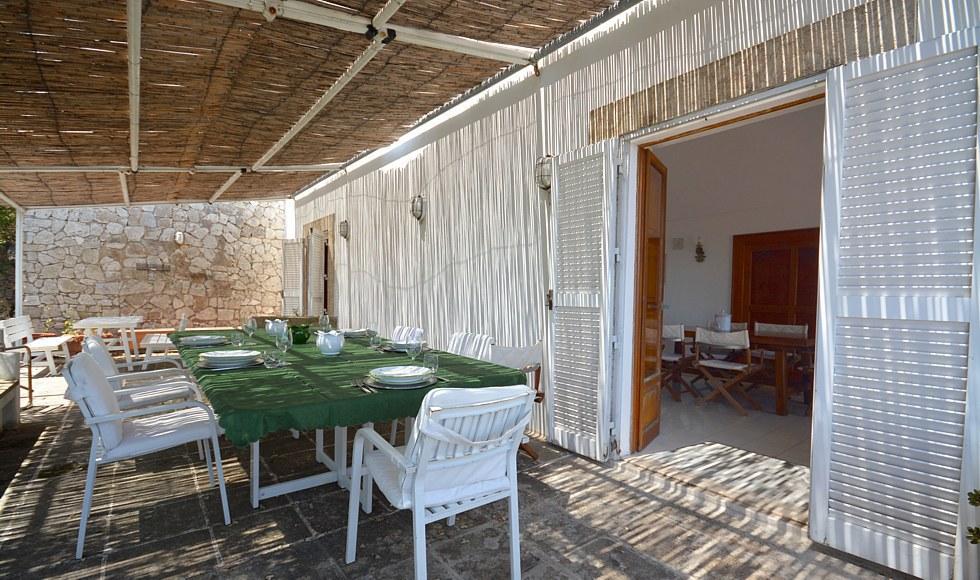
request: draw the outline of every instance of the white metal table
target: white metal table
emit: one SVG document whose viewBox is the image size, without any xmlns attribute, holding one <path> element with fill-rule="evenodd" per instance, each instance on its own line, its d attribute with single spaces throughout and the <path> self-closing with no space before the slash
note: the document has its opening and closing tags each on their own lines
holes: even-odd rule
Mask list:
<svg viewBox="0 0 980 580">
<path fill-rule="evenodd" d="M 133 348 L 139 348 L 136 339 L 136 329 L 143 321 L 143 316 L 103 316 L 101 317 L 87 317 L 75 323 L 75 328 L 81 330 L 87 335 L 101 336 L 104 330 L 118 330 L 119 334 L 118 339 L 113 339 L 107 342 L 107 348 L 111 351 L 119 351 L 123 352 L 128 370 L 133 370 Z"/>
</svg>

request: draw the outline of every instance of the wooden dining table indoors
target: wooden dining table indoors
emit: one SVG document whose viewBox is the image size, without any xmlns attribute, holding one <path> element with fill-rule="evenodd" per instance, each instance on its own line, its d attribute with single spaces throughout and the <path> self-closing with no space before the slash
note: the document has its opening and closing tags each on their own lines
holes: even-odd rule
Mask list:
<svg viewBox="0 0 980 580">
<path fill-rule="evenodd" d="M 812 353 L 815 347 L 815 339 L 810 337 L 783 336 L 754 334 L 750 333 L 750 343 L 753 350 L 765 350 L 773 353 L 775 399 L 776 415 L 789 415 L 789 367 L 788 363 L 789 355 L 796 353 L 803 354 Z M 693 341 L 695 334 L 695 328 L 687 328 L 685 332 L 685 338 Z"/>
</svg>

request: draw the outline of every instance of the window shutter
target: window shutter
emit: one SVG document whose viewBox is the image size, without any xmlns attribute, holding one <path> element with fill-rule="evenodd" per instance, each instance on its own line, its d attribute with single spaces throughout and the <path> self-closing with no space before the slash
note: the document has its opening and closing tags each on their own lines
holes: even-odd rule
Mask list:
<svg viewBox="0 0 980 580">
<path fill-rule="evenodd" d="M 612 307 L 612 254 L 614 241 L 616 168 L 612 160 L 614 142 L 605 142 L 558 157 L 554 164 L 552 194 L 552 257 L 553 308 L 551 313 L 550 352 L 551 395 L 548 399 L 554 439 L 558 445 L 596 460 L 604 460 L 608 457 L 611 371 Z"/>
<path fill-rule="evenodd" d="M 292 316 L 302 312 L 303 306 L 303 278 L 304 240 L 283 240 L 283 316 Z"/>
<path fill-rule="evenodd" d="M 965 525 L 976 525 L 976 510 L 965 503 L 966 492 L 977 486 L 977 404 L 977 361 L 976 239 L 978 71 L 977 29 L 865 59 L 832 71 L 829 76 L 821 263 L 821 286 L 814 423 L 810 533 L 816 541 L 924 578 L 977 578 L 975 548 L 964 547 Z"/>
<path fill-rule="evenodd" d="M 317 233 L 311 233 L 308 237 L 307 261 L 308 265 L 308 293 L 307 316 L 319 316 L 324 309 L 324 274 L 323 270 L 324 262 L 324 241 L 323 236 Z"/>
</svg>

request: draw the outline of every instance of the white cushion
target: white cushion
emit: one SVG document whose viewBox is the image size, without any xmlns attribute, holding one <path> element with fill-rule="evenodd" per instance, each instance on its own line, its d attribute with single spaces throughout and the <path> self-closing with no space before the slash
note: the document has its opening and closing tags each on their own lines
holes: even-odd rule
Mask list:
<svg viewBox="0 0 980 580">
<path fill-rule="evenodd" d="M 85 406 L 92 417 L 96 418 L 121 412 L 119 404 L 112 388 L 98 364 L 91 356 L 85 353 L 80 353 L 65 366 L 64 374 L 69 383 L 68 397 L 81 406 Z M 97 424 L 96 428 L 106 449 L 112 449 L 120 443 L 123 437 L 121 419 Z"/>
<path fill-rule="evenodd" d="M 742 371 L 748 368 L 747 364 L 722 360 L 712 359 L 710 360 L 703 360 L 698 362 L 699 366 L 732 371 Z"/>
<path fill-rule="evenodd" d="M 84 352 L 90 355 L 100 367 L 106 376 L 113 376 L 119 372 L 108 350 L 100 338 L 92 336 L 88 336 L 83 341 L 82 347 Z"/>
<path fill-rule="evenodd" d="M 150 406 L 172 401 L 194 399 L 195 391 L 186 383 L 175 382 L 170 384 L 164 383 L 157 385 L 142 387 L 120 389 L 115 392 L 120 409 L 130 409 Z"/>
<path fill-rule="evenodd" d="M 182 444 L 210 438 L 212 431 L 212 424 L 208 414 L 204 409 L 192 408 L 127 420 L 122 423 L 122 435 L 121 442 L 106 453 L 104 460 L 113 461 L 168 449 Z"/>
<path fill-rule="evenodd" d="M 482 496 L 508 489 L 510 480 L 505 476 L 483 479 L 471 469 L 472 482 L 459 485 L 444 486 L 439 484 L 453 478 L 443 477 L 449 475 L 439 472 L 431 472 L 423 496 L 426 506 L 444 505 L 462 499 Z M 403 473 L 397 464 L 385 453 L 378 451 L 365 453 L 364 463 L 378 487 L 393 506 L 399 509 L 406 509 L 412 507 L 412 487 L 414 483 L 414 475 L 409 475 L 403 478 Z M 487 466 L 478 463 L 474 465 L 480 473 L 488 471 Z M 406 450 L 403 446 L 396 448 L 402 455 Z M 503 463 L 507 459 L 505 455 L 497 454 Z"/>
<path fill-rule="evenodd" d="M 74 338 L 70 336 L 60 335 L 61 336 L 47 337 L 43 337 L 32 340 L 27 343 L 27 345 L 31 350 L 44 351 L 58 349 Z"/>
<path fill-rule="evenodd" d="M 166 334 L 146 334 L 141 342 L 142 347 L 152 346 L 159 347 L 176 348 L 175 346 Z"/>
</svg>

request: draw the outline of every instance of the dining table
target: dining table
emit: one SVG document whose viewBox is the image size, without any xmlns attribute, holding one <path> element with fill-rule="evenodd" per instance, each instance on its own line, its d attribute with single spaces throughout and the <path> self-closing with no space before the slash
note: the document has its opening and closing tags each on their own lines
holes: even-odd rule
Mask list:
<svg viewBox="0 0 980 580">
<path fill-rule="evenodd" d="M 193 335 L 217 335 L 233 339 L 237 331 L 191 331 L 169 334 L 185 366 L 189 369 L 214 412 L 226 438 L 237 447 L 250 446 L 250 491 L 252 507 L 258 508 L 260 500 L 335 482 L 342 487 L 348 486 L 347 428 L 416 416 L 426 393 L 435 388 L 479 388 L 525 384 L 528 377 L 521 371 L 484 361 L 435 350 L 426 350 L 439 355 L 435 384 L 419 388 L 367 388 L 360 382 L 373 369 L 386 366 L 413 364 L 407 354 L 371 347 L 369 338 L 347 338 L 341 352 L 334 356 L 320 354 L 313 336 L 308 344 L 295 344 L 283 354 L 277 352 L 275 338 L 262 331 L 247 339 L 244 346 L 236 346 L 234 339 L 225 345 L 204 347 L 183 344 L 181 339 Z M 285 431 L 315 431 L 315 460 L 328 468 L 325 472 L 264 486 L 260 485 L 260 442 L 267 435 Z M 210 369 L 200 364 L 200 354 L 211 351 L 251 349 L 263 353 L 276 351 L 283 360 L 284 365 L 272 368 L 262 365 L 233 369 Z M 333 457 L 324 450 L 324 429 L 334 428 Z"/>
</svg>

